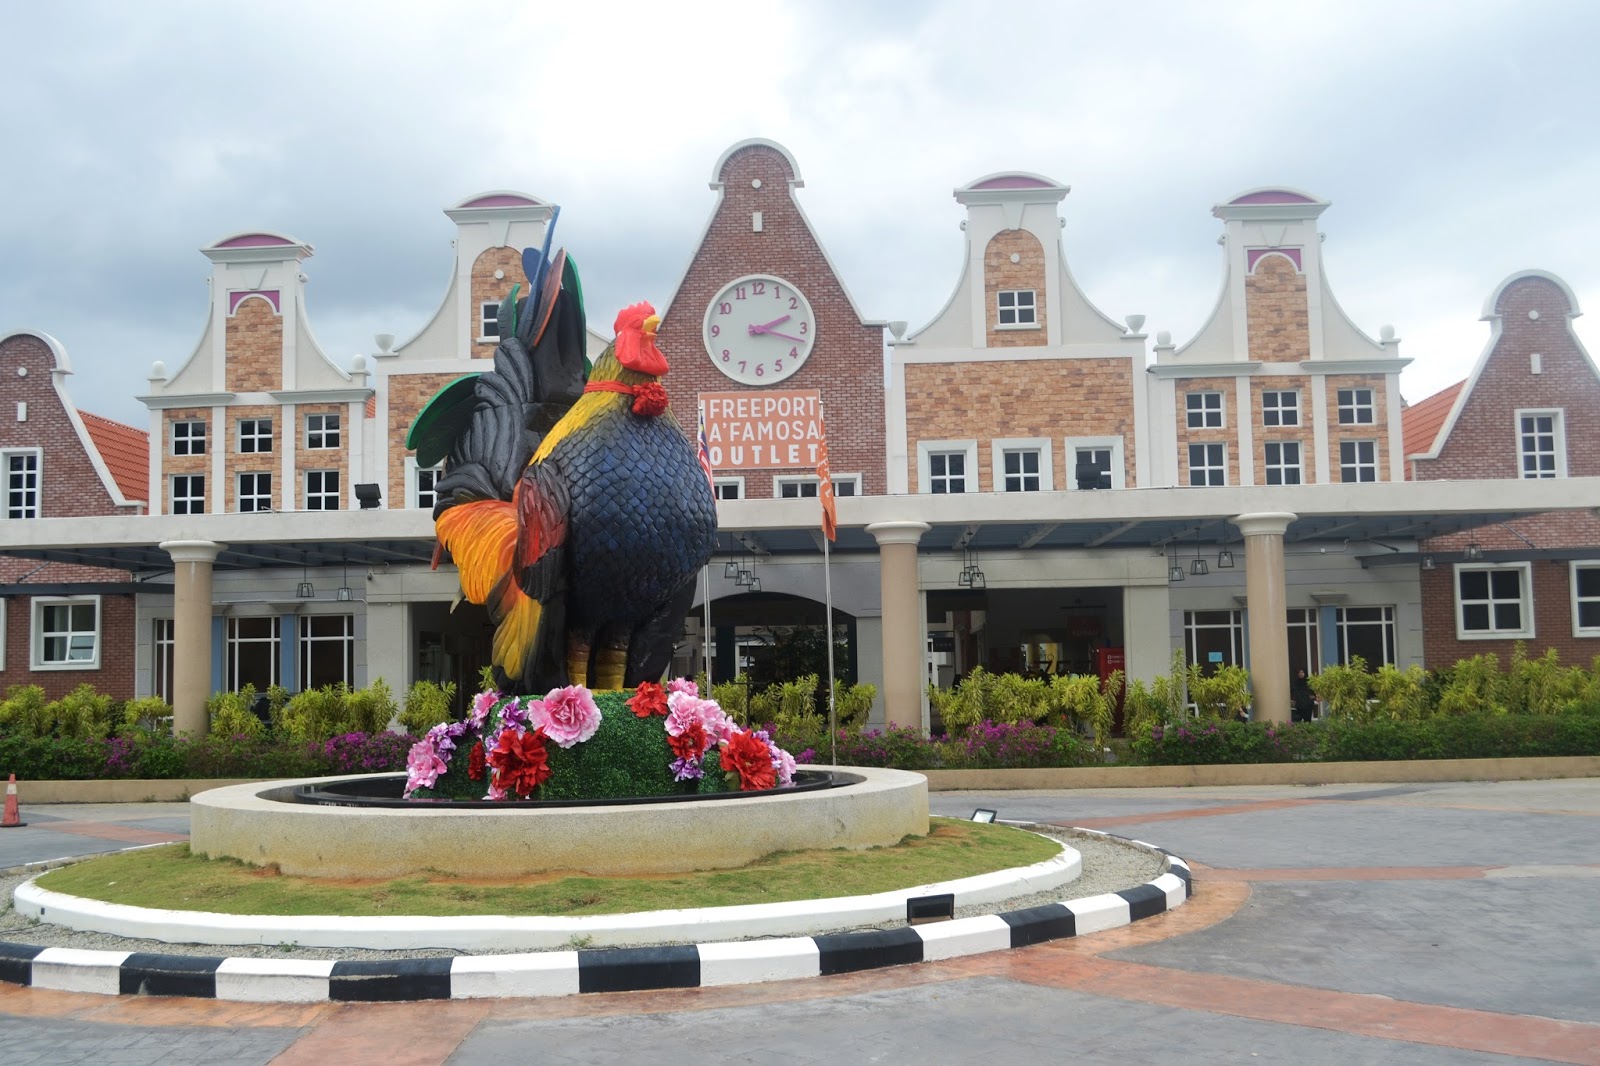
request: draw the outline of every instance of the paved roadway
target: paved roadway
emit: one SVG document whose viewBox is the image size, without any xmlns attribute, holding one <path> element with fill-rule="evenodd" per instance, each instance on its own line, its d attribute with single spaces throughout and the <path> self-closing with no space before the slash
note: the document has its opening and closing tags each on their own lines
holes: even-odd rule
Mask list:
<svg viewBox="0 0 1600 1066">
<path fill-rule="evenodd" d="M 1600 1064 L 1600 779 L 1549 782 L 934 794 L 934 813 L 966 816 L 976 806 L 997 808 L 1001 817 L 1086 825 L 1161 844 L 1196 863 L 1196 896 L 1183 908 L 1122 930 L 993 955 L 801 982 L 533 1001 L 291 1006 L 101 997 L 0 986 L 0 1063 L 25 1064 L 307 1063 L 382 1061 L 387 1066 L 440 1063 L 765 1062 L 793 1063 L 1138 1063 L 1451 1064 L 1557 1062 Z M 182 804 L 24 808 L 30 827 L 0 832 L 0 866 L 171 838 L 188 825 Z"/>
</svg>

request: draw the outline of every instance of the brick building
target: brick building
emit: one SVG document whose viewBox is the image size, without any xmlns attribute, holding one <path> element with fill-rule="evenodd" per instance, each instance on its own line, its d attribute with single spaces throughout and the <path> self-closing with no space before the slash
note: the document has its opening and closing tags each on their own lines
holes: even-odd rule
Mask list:
<svg viewBox="0 0 1600 1066">
<path fill-rule="evenodd" d="M 1534 480 L 1578 478 L 1600 475 L 1600 373 L 1572 330 L 1571 321 L 1580 313 L 1574 294 L 1558 276 L 1526 270 L 1508 277 L 1487 297 L 1482 318 L 1490 324 L 1490 340 L 1468 378 L 1405 410 L 1409 475 L 1417 480 L 1509 479 Z M 1565 664 L 1586 666 L 1600 650 L 1600 521 L 1592 508 L 1541 514 L 1422 542 L 1421 580 L 1426 663 L 1436 667 L 1481 653 L 1495 653 L 1504 665 L 1518 640 L 1526 643 L 1532 656 L 1554 647 Z"/>
<path fill-rule="evenodd" d="M 0 538 L 9 539 L 17 525 L 46 518 L 139 514 L 147 506 L 146 433 L 77 409 L 67 391 L 66 378 L 73 374 L 67 352 L 55 338 L 39 332 L 15 332 L 0 336 L 0 473 L 5 493 L 0 510 Z M 120 699 L 134 696 L 134 589 L 128 572 L 64 562 L 0 557 L 0 693 L 13 685 L 37 684 L 54 700 L 84 682 Z"/>
</svg>

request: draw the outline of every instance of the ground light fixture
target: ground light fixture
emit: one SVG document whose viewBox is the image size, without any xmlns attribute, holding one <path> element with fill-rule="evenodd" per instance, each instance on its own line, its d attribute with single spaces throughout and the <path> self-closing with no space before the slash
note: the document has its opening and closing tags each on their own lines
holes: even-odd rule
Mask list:
<svg viewBox="0 0 1600 1066">
<path fill-rule="evenodd" d="M 974 810 L 970 820 L 973 822 L 987 824 L 995 822 L 997 814 L 997 810 L 979 808 Z"/>
<path fill-rule="evenodd" d="M 954 892 L 934 895 L 908 898 L 906 902 L 906 919 L 908 924 L 917 925 L 931 922 L 952 920 L 954 916 Z"/>
</svg>

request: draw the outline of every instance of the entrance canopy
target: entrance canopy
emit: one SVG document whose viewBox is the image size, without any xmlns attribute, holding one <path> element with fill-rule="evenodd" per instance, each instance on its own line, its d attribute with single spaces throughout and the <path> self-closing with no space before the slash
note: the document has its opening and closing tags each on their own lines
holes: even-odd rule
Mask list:
<svg viewBox="0 0 1600 1066">
<path fill-rule="evenodd" d="M 1317 540 L 1373 544 L 1375 554 L 1401 562 L 1389 543 L 1434 537 L 1550 511 L 1600 507 L 1600 477 L 1539 480 L 1435 481 L 1373 484 L 1134 489 L 1037 493 L 839 497 L 837 553 L 877 553 L 878 542 L 865 526 L 889 522 L 924 522 L 930 527 L 917 544 L 921 553 L 974 549 L 982 552 L 1236 544 L 1242 539 L 1231 517 L 1252 512 L 1294 513 L 1284 540 L 1289 543 Z M 158 546 L 165 541 L 209 541 L 223 545 L 214 567 L 220 571 L 271 568 L 429 564 L 434 550 L 433 523 L 427 510 L 377 510 L 160 516 L 109 516 L 0 522 L 0 555 L 146 572 L 171 571 L 173 559 Z M 719 554 L 815 554 L 821 551 L 820 504 L 814 499 L 720 501 Z"/>
</svg>

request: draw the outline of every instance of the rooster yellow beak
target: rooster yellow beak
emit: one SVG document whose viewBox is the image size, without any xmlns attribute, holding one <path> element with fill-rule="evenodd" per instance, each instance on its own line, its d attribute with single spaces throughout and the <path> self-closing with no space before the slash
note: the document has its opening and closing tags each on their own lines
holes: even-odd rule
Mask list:
<svg viewBox="0 0 1600 1066">
<path fill-rule="evenodd" d="M 642 325 L 643 333 L 648 337 L 653 337 L 658 329 L 660 322 L 660 316 L 652 314 L 646 317 Z"/>
</svg>

